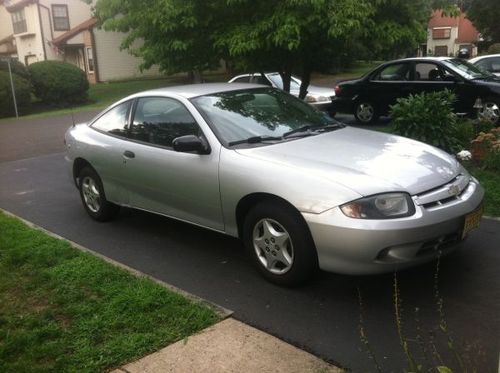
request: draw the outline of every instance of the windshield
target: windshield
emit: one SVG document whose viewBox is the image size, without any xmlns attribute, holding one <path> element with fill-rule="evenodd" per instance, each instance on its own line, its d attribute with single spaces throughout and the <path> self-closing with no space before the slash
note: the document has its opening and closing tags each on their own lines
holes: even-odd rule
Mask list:
<svg viewBox="0 0 500 373">
<path fill-rule="evenodd" d="M 275 74 L 267 74 L 268 79 L 272 81 L 272 82 L 277 88 L 282 89 L 283 89 L 283 81 L 281 77 L 278 73 L 273 73 Z M 290 89 L 291 91 L 295 91 L 300 90 L 300 86 L 301 82 L 296 78 L 292 76 L 291 78 L 290 85 Z"/>
<path fill-rule="evenodd" d="M 448 59 L 446 60 L 440 61 L 447 67 L 456 73 L 463 77 L 467 79 L 484 79 L 494 77 L 494 75 L 479 68 L 466 61 L 459 59 Z"/>
<path fill-rule="evenodd" d="M 257 88 L 210 94 L 190 99 L 193 103 L 211 125 L 214 131 L 224 145 L 256 137 L 264 138 L 269 137 L 278 138 L 289 132 L 305 126 L 314 127 L 323 127 L 338 123 L 338 122 L 316 109 L 305 103 L 301 100 L 279 90 L 271 88 Z"/>
</svg>

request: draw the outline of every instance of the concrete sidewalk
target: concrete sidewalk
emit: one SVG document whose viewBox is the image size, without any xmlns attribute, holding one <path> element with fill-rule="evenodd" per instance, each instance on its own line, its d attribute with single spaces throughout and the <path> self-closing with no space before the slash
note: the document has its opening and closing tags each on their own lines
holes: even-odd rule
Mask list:
<svg viewBox="0 0 500 373">
<path fill-rule="evenodd" d="M 320 359 L 281 340 L 231 318 L 225 320 L 194 335 L 169 346 L 161 350 L 113 371 L 115 373 L 203 372 L 236 372 L 240 373 L 249 372 L 281 372 L 285 373 L 322 372 L 341 372 L 344 371 Z"/>
</svg>

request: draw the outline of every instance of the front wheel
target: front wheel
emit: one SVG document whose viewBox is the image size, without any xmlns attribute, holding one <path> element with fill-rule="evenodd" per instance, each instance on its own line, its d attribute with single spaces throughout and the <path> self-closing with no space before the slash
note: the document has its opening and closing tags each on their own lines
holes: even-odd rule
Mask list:
<svg viewBox="0 0 500 373">
<path fill-rule="evenodd" d="M 485 99 L 483 105 L 478 111 L 478 119 L 485 120 L 494 124 L 495 125 L 500 125 L 500 103 L 489 99 Z"/>
<path fill-rule="evenodd" d="M 101 179 L 95 170 L 89 167 L 85 167 L 79 174 L 79 189 L 82 202 L 87 213 L 94 219 L 98 221 L 107 221 L 112 219 L 119 211 L 119 206 L 107 201 Z"/>
<path fill-rule="evenodd" d="M 312 275 L 317 267 L 317 256 L 313 241 L 306 225 L 299 213 L 290 206 L 280 203 L 267 202 L 256 205 L 248 214 L 245 220 L 243 230 L 243 239 L 246 247 L 259 271 L 270 281 L 279 285 L 288 286 L 298 285 Z"/>
<path fill-rule="evenodd" d="M 357 102 L 354 109 L 354 115 L 357 121 L 362 124 L 371 124 L 376 121 L 379 117 L 375 107 L 371 102 L 362 100 Z"/>
</svg>

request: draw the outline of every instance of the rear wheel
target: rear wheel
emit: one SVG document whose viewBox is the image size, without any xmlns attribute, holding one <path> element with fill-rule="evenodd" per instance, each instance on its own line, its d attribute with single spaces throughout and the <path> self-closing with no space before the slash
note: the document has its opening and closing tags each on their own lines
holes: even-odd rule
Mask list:
<svg viewBox="0 0 500 373">
<path fill-rule="evenodd" d="M 246 247 L 259 271 L 270 281 L 279 285 L 288 286 L 296 285 L 304 281 L 312 275 L 317 267 L 317 259 L 315 247 L 308 229 L 299 213 L 290 206 L 283 203 L 267 202 L 256 205 L 251 209 L 245 220 L 243 230 L 243 239 Z"/>
<path fill-rule="evenodd" d="M 119 210 L 120 207 L 106 200 L 104 189 L 101 180 L 94 168 L 86 167 L 82 169 L 79 175 L 79 189 L 82 202 L 85 209 L 92 218 L 98 221 L 107 221 L 115 217 Z"/>
<path fill-rule="evenodd" d="M 362 124 L 370 124 L 376 121 L 379 116 L 374 105 L 370 101 L 361 100 L 356 103 L 354 110 L 354 115 L 357 121 Z"/>
<path fill-rule="evenodd" d="M 496 125 L 500 125 L 500 103 L 498 100 L 488 99 L 488 98 L 484 100 L 482 108 L 478 110 L 478 119 L 485 120 L 490 122 Z"/>
</svg>

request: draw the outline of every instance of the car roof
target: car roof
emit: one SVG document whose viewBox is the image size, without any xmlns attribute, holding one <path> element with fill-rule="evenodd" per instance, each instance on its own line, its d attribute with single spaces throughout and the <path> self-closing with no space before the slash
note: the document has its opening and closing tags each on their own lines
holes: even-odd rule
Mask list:
<svg viewBox="0 0 500 373">
<path fill-rule="evenodd" d="M 443 56 L 441 57 L 427 56 L 425 57 L 415 57 L 399 59 L 391 61 L 386 62 L 389 63 L 398 62 L 411 61 L 441 61 L 453 59 L 457 58 L 455 57 L 447 57 Z"/>
<path fill-rule="evenodd" d="M 500 57 L 500 54 L 491 54 L 489 55 L 485 55 L 477 56 L 473 58 L 470 59 L 469 62 L 476 62 L 486 58 L 496 57 Z"/>
<path fill-rule="evenodd" d="M 127 97 L 127 99 L 153 95 L 164 95 L 168 96 L 173 95 L 183 97 L 188 99 L 191 98 L 216 93 L 233 91 L 245 89 L 258 88 L 262 88 L 263 86 L 258 84 L 240 83 L 204 83 L 200 84 L 196 84 L 184 85 L 160 88 L 141 92 Z"/>
</svg>

